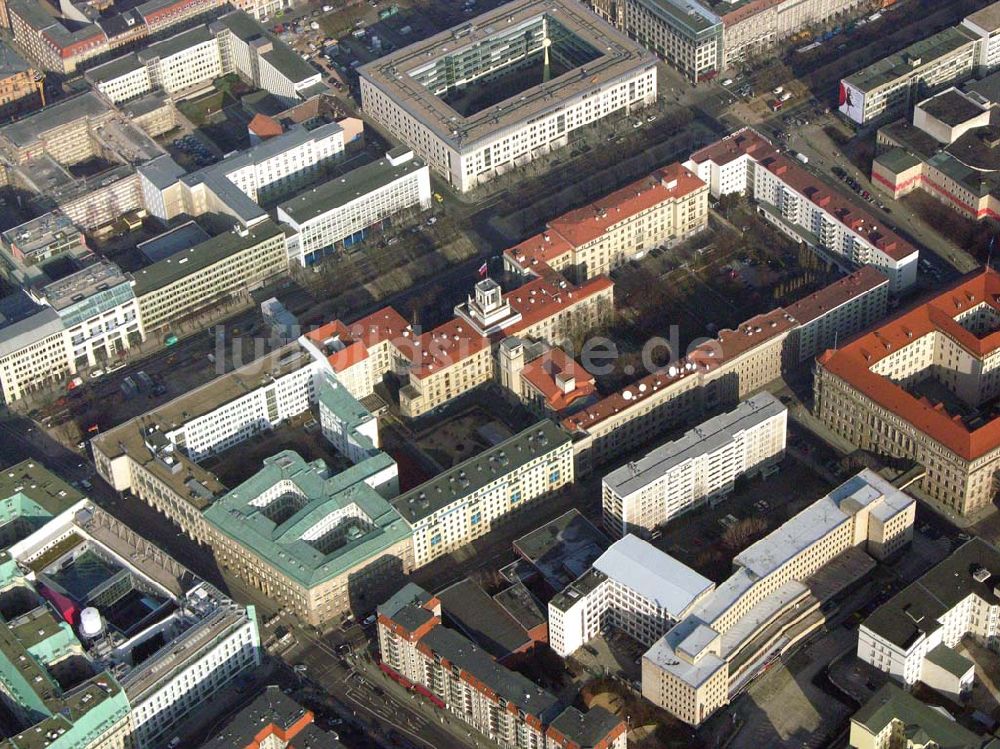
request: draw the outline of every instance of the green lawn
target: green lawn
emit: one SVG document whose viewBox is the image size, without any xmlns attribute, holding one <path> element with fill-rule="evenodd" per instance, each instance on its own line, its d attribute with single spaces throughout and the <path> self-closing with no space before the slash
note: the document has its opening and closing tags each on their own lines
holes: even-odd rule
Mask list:
<svg viewBox="0 0 1000 749">
<path fill-rule="evenodd" d="M 202 126 L 211 115 L 221 110 L 228 102 L 226 93 L 222 91 L 215 91 L 201 97 L 179 103 L 177 108 L 197 127 Z"/>
</svg>

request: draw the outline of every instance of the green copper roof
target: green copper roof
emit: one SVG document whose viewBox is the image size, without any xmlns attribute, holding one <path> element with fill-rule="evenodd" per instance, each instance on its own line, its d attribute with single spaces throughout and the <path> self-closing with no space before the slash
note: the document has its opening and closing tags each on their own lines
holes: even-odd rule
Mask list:
<svg viewBox="0 0 1000 749">
<path fill-rule="evenodd" d="M 892 721 L 899 721 L 907 736 L 913 737 L 917 731 L 938 744 L 943 749 L 979 749 L 988 737 L 980 737 L 917 699 L 892 683 L 887 683 L 852 717 L 852 721 L 865 726 L 870 732 L 878 734 Z"/>
<path fill-rule="evenodd" d="M 84 498 L 83 495 L 35 460 L 26 460 L 0 471 L 0 529 L 17 519 L 26 522 L 31 532 Z M 0 547 L 7 547 L 18 539 L 0 533 Z"/>
<path fill-rule="evenodd" d="M 245 547 L 252 550 L 266 563 L 305 587 L 310 587 L 335 577 L 382 552 L 410 535 L 408 526 L 386 500 L 365 482 L 392 465 L 392 459 L 382 451 L 332 476 L 323 460 L 307 463 L 296 452 L 283 451 L 265 460 L 263 470 L 218 500 L 203 513 L 207 521 Z M 268 507 L 255 506 L 253 502 L 281 482 L 286 482 L 290 489 Z M 336 512 L 340 515 L 325 534 L 319 532 L 320 523 Z M 282 502 L 292 511 L 287 517 L 271 507 Z"/>
</svg>

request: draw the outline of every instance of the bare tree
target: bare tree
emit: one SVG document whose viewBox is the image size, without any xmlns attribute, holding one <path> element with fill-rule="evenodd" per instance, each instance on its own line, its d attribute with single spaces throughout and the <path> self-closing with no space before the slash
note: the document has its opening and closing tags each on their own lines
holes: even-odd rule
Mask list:
<svg viewBox="0 0 1000 749">
<path fill-rule="evenodd" d="M 762 517 L 752 516 L 741 520 L 726 529 L 722 537 L 723 546 L 731 550 L 742 550 L 756 537 L 766 531 L 768 524 Z"/>
</svg>

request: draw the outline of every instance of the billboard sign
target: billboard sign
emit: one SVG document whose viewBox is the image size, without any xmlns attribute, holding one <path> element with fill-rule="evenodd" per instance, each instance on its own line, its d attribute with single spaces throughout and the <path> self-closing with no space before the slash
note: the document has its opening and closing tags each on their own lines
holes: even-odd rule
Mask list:
<svg viewBox="0 0 1000 749">
<path fill-rule="evenodd" d="M 858 124 L 864 124 L 865 94 L 844 80 L 841 80 L 839 90 L 839 111 L 850 119 Z"/>
</svg>

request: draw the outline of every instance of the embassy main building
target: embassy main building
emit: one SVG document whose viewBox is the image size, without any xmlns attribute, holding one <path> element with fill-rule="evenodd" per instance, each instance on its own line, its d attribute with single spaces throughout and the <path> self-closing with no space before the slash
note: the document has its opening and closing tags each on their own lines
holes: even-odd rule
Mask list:
<svg viewBox="0 0 1000 749">
<path fill-rule="evenodd" d="M 568 143 L 570 131 L 620 111 L 626 113 L 656 103 L 656 57 L 573 0 L 515 0 L 457 26 L 373 61 L 359 69 L 363 110 L 411 148 L 460 192 L 466 192 L 508 170 Z"/>
</svg>

